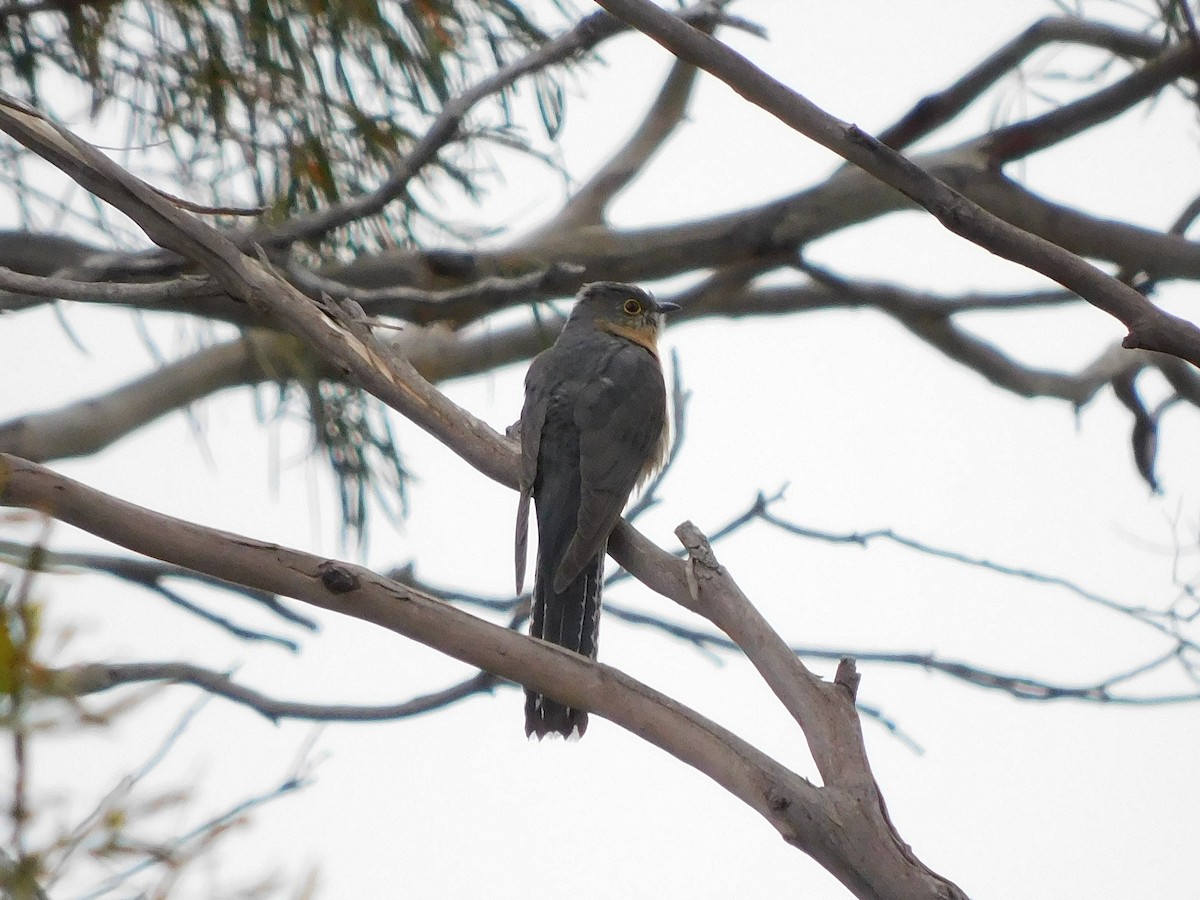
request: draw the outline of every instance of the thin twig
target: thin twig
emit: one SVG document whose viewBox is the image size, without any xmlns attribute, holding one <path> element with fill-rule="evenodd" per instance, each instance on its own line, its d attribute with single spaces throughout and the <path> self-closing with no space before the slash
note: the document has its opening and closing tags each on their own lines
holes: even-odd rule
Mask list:
<svg viewBox="0 0 1200 900">
<path fill-rule="evenodd" d="M 192 685 L 210 695 L 223 697 L 255 711 L 274 723 L 286 719 L 353 722 L 386 721 L 411 717 L 439 709 L 476 694 L 490 692 L 500 681 L 493 675 L 482 671 L 450 687 L 418 696 L 400 703 L 381 705 L 323 704 L 279 700 L 234 682 L 229 673 L 218 672 L 186 662 L 157 662 L 153 663 L 85 664 L 54 672 L 47 680 L 55 693 L 73 697 L 85 696 L 136 683 L 163 682 Z"/>
<path fill-rule="evenodd" d="M 199 697 L 182 715 L 138 769 L 122 778 L 96 805 L 56 847 L 56 863 L 50 869 L 47 882 L 47 887 L 52 887 L 66 872 L 66 866 L 74 852 L 78 849 L 107 811 L 126 799 L 136 787 L 163 762 L 212 697 L 206 694 Z"/>
<path fill-rule="evenodd" d="M 1166 50 L 1159 56 L 1124 78 L 1085 97 L 1057 108 L 1033 119 L 997 128 L 980 140 L 985 154 L 997 167 L 1060 143 L 1101 123 L 1110 120 L 1195 69 L 1198 48 L 1189 42 Z"/>
<path fill-rule="evenodd" d="M 325 294 L 339 300 L 356 302 L 370 315 L 391 316 L 415 323 L 445 322 L 456 328 L 490 314 L 515 305 L 573 294 L 579 285 L 583 267 L 567 262 L 556 262 L 525 274 L 512 277 L 488 277 L 462 287 L 443 291 L 430 291 L 412 287 L 362 288 L 320 275 L 289 259 L 286 270 L 292 282 L 314 300 Z"/>
<path fill-rule="evenodd" d="M 107 879 L 94 889 L 78 898 L 78 900 L 95 900 L 126 883 L 131 878 L 156 865 L 166 864 L 176 853 L 198 838 L 210 835 L 222 826 L 234 821 L 254 809 L 308 786 L 312 781 L 294 774 L 289 776 L 272 789 L 241 801 L 224 812 L 208 820 L 173 840 L 170 844 L 132 866 Z"/>
<path fill-rule="evenodd" d="M 268 641 L 296 650 L 298 645 L 289 639 L 245 629 L 222 617 L 196 606 L 165 586 L 163 582 L 169 578 L 217 588 L 250 600 L 283 619 L 310 631 L 316 631 L 318 626 L 315 620 L 287 606 L 276 596 L 155 560 L 99 553 L 38 550 L 38 558 L 44 572 L 67 571 L 82 571 L 106 574 L 155 592 L 190 612 L 215 624 L 242 639 Z M 0 559 L 24 569 L 29 567 L 34 549 L 18 542 L 0 539 Z"/>
<path fill-rule="evenodd" d="M 1105 24 L 1072 17 L 1043 19 L 1033 25 L 960 78 L 948 88 L 923 98 L 895 124 L 879 134 L 880 141 L 900 151 L 950 121 L 1000 79 L 1017 70 L 1020 64 L 1034 52 L 1050 43 L 1069 43 L 1102 48 L 1121 56 L 1139 58 L 1155 56 L 1162 51 L 1162 43 L 1149 35 Z"/>
<path fill-rule="evenodd" d="M 852 544 L 863 547 L 876 540 L 890 542 L 927 555 L 1042 584 L 1059 587 L 1089 602 L 1126 616 L 1180 642 L 1184 646 L 1200 650 L 1200 646 L 1171 630 L 1175 617 L 1168 611 L 1122 603 L 1089 590 L 1066 578 L 1000 563 L 954 550 L 945 549 L 899 534 L 890 529 L 880 529 L 858 532 L 837 533 L 814 529 L 792 523 L 771 513 L 766 502 L 756 505 L 756 517 L 769 524 L 794 535 L 829 543 Z"/>
</svg>

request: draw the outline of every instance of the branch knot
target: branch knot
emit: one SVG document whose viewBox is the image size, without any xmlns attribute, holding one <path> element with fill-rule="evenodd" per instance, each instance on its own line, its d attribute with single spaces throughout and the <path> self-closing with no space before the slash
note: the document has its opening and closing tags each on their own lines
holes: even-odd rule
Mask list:
<svg viewBox="0 0 1200 900">
<path fill-rule="evenodd" d="M 344 565 L 331 560 L 325 560 L 318 568 L 321 581 L 325 588 L 334 594 L 344 594 L 357 590 L 360 586 L 360 580 L 357 575 Z"/>
</svg>

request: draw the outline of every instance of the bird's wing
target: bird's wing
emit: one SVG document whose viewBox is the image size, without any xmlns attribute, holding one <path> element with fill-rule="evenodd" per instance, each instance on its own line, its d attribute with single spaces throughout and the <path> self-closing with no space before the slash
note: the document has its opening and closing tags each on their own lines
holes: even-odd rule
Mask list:
<svg viewBox="0 0 1200 900">
<path fill-rule="evenodd" d="M 525 384 L 525 397 L 519 424 L 521 451 L 518 474 L 519 486 L 523 493 L 531 492 L 536 477 L 539 449 L 543 427 L 551 394 L 558 379 L 554 378 L 552 352 L 548 349 L 534 358 L 526 375 Z"/>
<path fill-rule="evenodd" d="M 603 362 L 598 371 L 577 393 L 574 412 L 580 440 L 580 505 L 576 532 L 554 576 L 555 590 L 560 590 L 577 577 L 584 567 L 605 545 L 649 456 L 659 440 L 665 418 L 665 388 L 658 360 L 643 347 L 622 342 Z"/>
<path fill-rule="evenodd" d="M 522 593 L 526 567 L 528 535 L 529 505 L 536 474 L 542 432 L 553 381 L 548 371 L 549 357 L 543 353 L 535 357 L 526 375 L 525 388 L 525 398 L 519 424 L 521 454 L 518 466 L 519 500 L 515 531 L 515 582 L 517 595 Z"/>
</svg>

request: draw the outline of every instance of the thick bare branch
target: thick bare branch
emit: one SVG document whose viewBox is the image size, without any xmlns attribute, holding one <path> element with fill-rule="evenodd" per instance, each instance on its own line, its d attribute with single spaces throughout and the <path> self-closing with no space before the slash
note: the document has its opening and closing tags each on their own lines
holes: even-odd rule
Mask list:
<svg viewBox="0 0 1200 900">
<path fill-rule="evenodd" d="M 741 648 L 779 700 L 800 725 L 823 782 L 822 796 L 835 808 L 846 853 L 852 856 L 856 881 L 842 880 L 859 897 L 900 897 L 965 898 L 960 888 L 925 867 L 901 840 L 891 822 L 868 761 L 855 702 L 858 679 L 852 659 L 842 659 L 834 683 L 827 683 L 813 675 L 765 620 L 717 560 L 705 536 L 688 521 L 675 530 L 688 552 L 687 579 L 695 610 L 713 622 Z"/>
<path fill-rule="evenodd" d="M 1064 249 L 995 216 L 855 126 L 835 119 L 799 94 L 771 78 L 727 46 L 673 18 L 646 0 L 598 0 L 599 4 L 655 39 L 678 57 L 699 66 L 720 78 L 746 99 L 771 113 L 790 127 L 845 158 L 926 208 L 948 229 L 998 255 L 1036 270 L 1085 298 L 1088 302 L 1122 322 L 1129 330 L 1124 346 L 1169 352 L 1200 366 L 1200 327 L 1156 307 L 1136 291 L 1114 279 Z M 1189 51 L 1193 66 L 1200 53 L 1194 46 Z"/>
<path fill-rule="evenodd" d="M 672 583 L 677 600 L 694 609 L 708 611 L 766 675 L 808 731 L 827 785 L 820 790 L 723 728 L 612 668 L 484 621 L 363 568 L 205 528 L 123 502 L 18 458 L 0 455 L 0 504 L 34 508 L 134 551 L 241 584 L 293 598 L 385 627 L 479 668 L 610 719 L 706 774 L 770 821 L 787 840 L 811 855 L 861 898 L 961 898 L 962 892 L 924 867 L 894 834 L 866 763 L 852 697 L 839 685 L 824 685 L 811 676 L 740 594 L 730 593 L 732 582 L 716 567 L 670 561 L 671 572 L 655 572 L 655 581 Z M 831 762 L 830 728 L 846 729 L 842 737 L 858 736 L 860 747 L 841 748 L 847 757 Z M 787 683 L 799 671 L 807 681 Z"/>
<path fill-rule="evenodd" d="M 841 849 L 828 847 L 829 837 L 839 830 L 827 817 L 817 789 L 729 732 L 618 671 L 487 622 L 360 567 L 201 527 L 123 502 L 23 460 L 0 455 L 0 504 L 34 508 L 139 553 L 367 621 L 425 644 L 462 661 L 608 718 L 702 771 L 769 820 L 783 835 L 829 866 L 837 877 L 859 883 Z"/>
<path fill-rule="evenodd" d="M 1165 233 L 1144 227 L 1087 214 L 1068 206 L 1045 199 L 997 171 L 985 167 L 971 172 L 960 170 L 965 179 L 958 186 L 975 201 L 995 214 L 1027 231 L 1082 257 L 1109 261 L 1147 273 L 1153 279 L 1200 278 L 1200 245 L 1176 233 Z M 957 176 L 952 173 L 946 174 L 953 181 Z"/>
<path fill-rule="evenodd" d="M 59 409 L 25 415 L 0 424 L 0 449 L 36 461 L 90 455 L 163 416 L 227 388 L 300 375 L 295 366 L 299 349 L 292 339 L 273 333 L 247 332 L 242 338 L 202 350 L 107 393 L 75 401 Z M 282 351 L 284 343 L 291 345 L 291 356 Z"/>
<path fill-rule="evenodd" d="M 170 205 L 164 198 L 91 147 L 17 100 L 0 96 L 0 127 L 36 151 L 88 189 L 130 216 L 152 239 L 184 255 L 207 272 L 233 297 L 279 320 L 338 371 L 353 375 L 358 384 L 451 446 L 480 471 L 507 484 L 515 484 L 514 454 L 511 446 L 484 423 L 453 404 L 422 378 L 407 360 L 392 358 L 359 321 L 349 318 L 334 302 L 319 307 L 276 275 L 264 263 L 250 259 L 214 229 Z"/>
</svg>

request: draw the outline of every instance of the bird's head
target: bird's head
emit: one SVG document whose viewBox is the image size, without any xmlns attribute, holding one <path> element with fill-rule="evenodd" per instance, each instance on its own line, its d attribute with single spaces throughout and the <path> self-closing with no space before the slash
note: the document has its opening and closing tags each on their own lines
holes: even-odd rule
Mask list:
<svg viewBox="0 0 1200 900">
<path fill-rule="evenodd" d="M 678 304 L 656 300 L 650 293 L 635 285 L 616 282 L 603 281 L 585 284 L 577 295 L 577 300 L 570 317 L 571 322 L 590 322 L 593 326 L 629 339 L 646 347 L 653 352 L 663 324 L 664 314 L 680 308 Z"/>
</svg>

